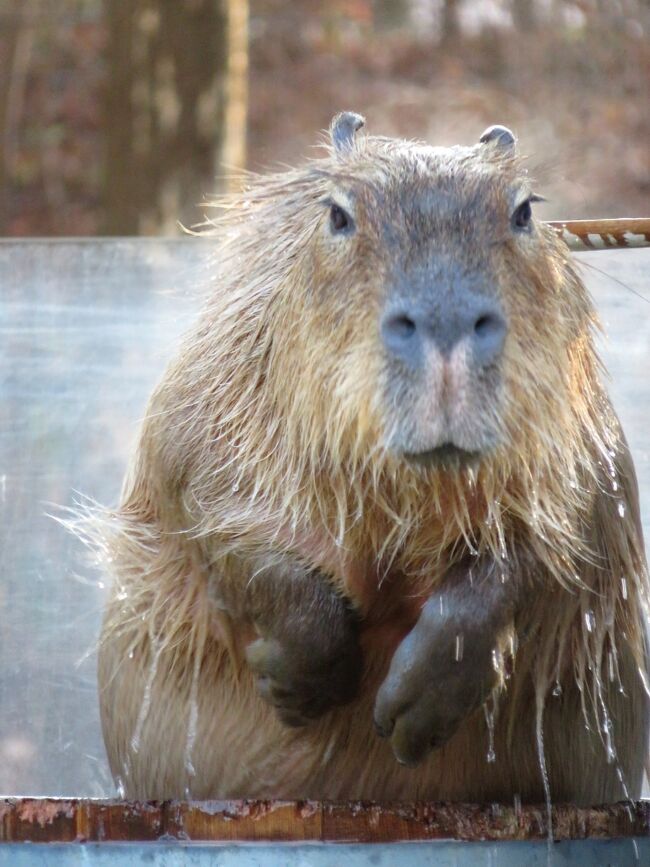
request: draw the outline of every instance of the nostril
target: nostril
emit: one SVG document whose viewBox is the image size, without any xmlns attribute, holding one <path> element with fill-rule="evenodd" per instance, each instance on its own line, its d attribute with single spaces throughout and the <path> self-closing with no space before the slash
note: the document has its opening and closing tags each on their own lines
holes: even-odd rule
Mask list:
<svg viewBox="0 0 650 867">
<path fill-rule="evenodd" d="M 407 314 L 395 314 L 388 318 L 384 326 L 387 332 L 393 336 L 402 339 L 411 337 L 416 332 L 416 324 Z"/>
<path fill-rule="evenodd" d="M 494 363 L 499 356 L 503 348 L 507 330 L 507 324 L 505 319 L 499 311 L 490 309 L 475 318 L 472 337 L 472 347 L 475 362 L 481 366 L 486 366 Z"/>
<path fill-rule="evenodd" d="M 480 316 L 476 321 L 474 327 L 474 332 L 477 337 L 481 339 L 492 337 L 502 334 L 505 329 L 505 324 L 501 316 L 492 313 L 488 313 Z"/>
<path fill-rule="evenodd" d="M 422 351 L 421 338 L 422 323 L 417 311 L 405 305 L 386 311 L 381 321 L 380 328 L 382 342 L 390 357 L 409 367 L 415 368 L 420 364 Z"/>
</svg>

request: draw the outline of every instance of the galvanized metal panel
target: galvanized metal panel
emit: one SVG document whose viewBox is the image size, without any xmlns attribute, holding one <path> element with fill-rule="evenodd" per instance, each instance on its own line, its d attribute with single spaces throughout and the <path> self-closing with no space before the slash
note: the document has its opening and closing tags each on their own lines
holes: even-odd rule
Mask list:
<svg viewBox="0 0 650 867">
<path fill-rule="evenodd" d="M 196 240 L 92 239 L 0 241 L 0 545 L 3 567 L 0 602 L 0 792 L 15 794 L 43 794 L 106 797 L 115 793 L 104 755 L 97 711 L 94 650 L 101 614 L 103 589 L 77 543 L 46 514 L 56 504 L 70 505 L 75 490 L 106 504 L 116 501 L 128 452 L 148 394 L 172 351 L 176 338 L 196 311 L 201 294 L 210 286 L 212 243 Z M 650 250 L 584 253 L 585 278 L 593 291 L 610 337 L 602 352 L 612 375 L 612 392 L 630 440 L 639 475 L 645 532 L 650 535 L 650 304 L 633 292 L 649 294 Z"/>
</svg>

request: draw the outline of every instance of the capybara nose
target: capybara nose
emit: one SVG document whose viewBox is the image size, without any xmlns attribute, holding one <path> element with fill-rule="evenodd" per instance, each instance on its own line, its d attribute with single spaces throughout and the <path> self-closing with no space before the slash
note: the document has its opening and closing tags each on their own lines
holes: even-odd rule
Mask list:
<svg viewBox="0 0 650 867">
<path fill-rule="evenodd" d="M 507 331 L 507 323 L 499 305 L 495 300 L 475 295 L 460 305 L 437 306 L 432 308 L 408 302 L 392 306 L 384 312 L 381 322 L 381 333 L 384 344 L 390 354 L 414 368 L 423 364 L 428 349 L 434 346 L 445 356 L 450 356 L 456 346 L 464 340 L 471 353 L 474 366 L 485 367 L 496 361 L 502 352 Z"/>
</svg>

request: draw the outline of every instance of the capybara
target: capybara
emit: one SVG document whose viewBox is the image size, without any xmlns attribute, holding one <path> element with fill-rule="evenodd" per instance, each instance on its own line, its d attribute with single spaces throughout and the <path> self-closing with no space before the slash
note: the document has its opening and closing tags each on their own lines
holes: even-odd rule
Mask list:
<svg viewBox="0 0 650 867">
<path fill-rule="evenodd" d="M 446 148 L 364 134 L 361 116 L 345 112 L 333 119 L 325 155 L 297 169 L 252 179 L 244 191 L 219 202 L 209 229 L 215 245 L 215 275 L 203 311 L 152 395 L 118 509 L 97 516 L 94 531 L 113 579 L 100 645 L 99 678 L 103 731 L 113 774 L 124 793 L 133 798 L 236 797 L 499 800 L 605 802 L 640 794 L 648 731 L 645 630 L 648 583 L 634 470 L 620 425 L 604 390 L 593 338 L 597 323 L 591 300 L 561 239 L 531 215 L 537 196 L 509 129 L 491 126 L 475 145 Z"/>
</svg>

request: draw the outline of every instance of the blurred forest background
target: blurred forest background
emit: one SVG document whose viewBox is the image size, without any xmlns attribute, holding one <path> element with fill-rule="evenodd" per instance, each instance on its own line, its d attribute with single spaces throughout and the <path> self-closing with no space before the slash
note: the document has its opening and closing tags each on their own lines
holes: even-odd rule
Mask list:
<svg viewBox="0 0 650 867">
<path fill-rule="evenodd" d="M 490 123 L 505 123 L 516 131 L 541 189 L 550 200 L 541 213 L 548 218 L 645 215 L 650 209 L 650 0 L 328 0 L 0 0 L 0 235 L 173 234 L 202 219 L 201 201 L 232 183 L 227 177 L 240 168 L 261 170 L 317 153 L 313 148 L 334 112 L 350 108 L 366 115 L 370 131 L 425 139 L 436 144 L 472 143 Z"/>
</svg>

